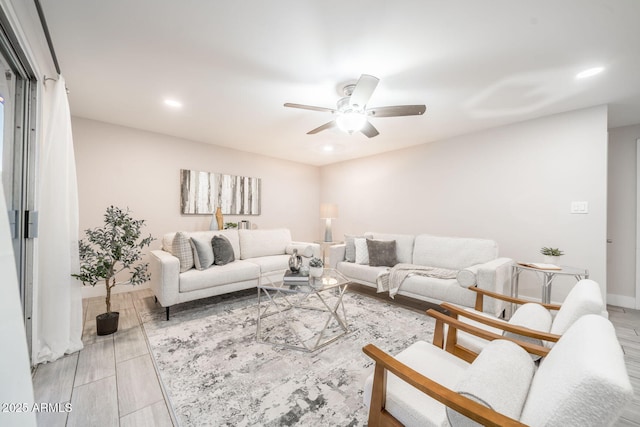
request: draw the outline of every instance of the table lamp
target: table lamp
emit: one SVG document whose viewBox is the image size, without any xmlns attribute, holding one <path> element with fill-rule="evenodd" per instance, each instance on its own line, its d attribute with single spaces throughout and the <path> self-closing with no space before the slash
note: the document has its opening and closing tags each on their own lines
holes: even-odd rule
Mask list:
<svg viewBox="0 0 640 427">
<path fill-rule="evenodd" d="M 320 207 L 320 217 L 325 220 L 325 231 L 324 242 L 332 242 L 331 220 L 338 217 L 338 208 L 336 204 L 328 203 L 322 203 Z"/>
</svg>

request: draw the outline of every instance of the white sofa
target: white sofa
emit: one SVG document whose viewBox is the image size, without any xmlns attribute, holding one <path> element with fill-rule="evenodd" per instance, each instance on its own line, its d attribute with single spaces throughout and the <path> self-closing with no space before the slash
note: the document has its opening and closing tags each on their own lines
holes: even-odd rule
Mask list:
<svg viewBox="0 0 640 427">
<path fill-rule="evenodd" d="M 214 236 L 225 236 L 231 244 L 235 261 L 222 265 L 212 265 L 203 269 L 183 265 L 181 270 L 180 260 L 174 246 L 174 240 L 178 233 L 174 232 L 165 234 L 162 240 L 162 249 L 150 251 L 150 258 L 151 288 L 159 303 L 166 308 L 167 321 L 169 317 L 169 308 L 173 305 L 189 301 L 256 287 L 261 274 L 287 269 L 290 256 L 295 248 L 303 258 L 303 263 L 307 263 L 311 257 L 321 257 L 321 249 L 319 244 L 292 241 L 290 231 L 286 229 L 262 230 L 231 230 L 201 231 L 180 233 L 182 237 L 194 238 L 209 243 Z"/>
<path fill-rule="evenodd" d="M 368 232 L 362 236 L 372 239 L 386 241 L 395 240 L 397 262 L 459 271 L 456 279 L 444 279 L 414 275 L 405 279 L 397 294 L 437 304 L 447 302 L 473 308 L 475 304 L 476 293 L 468 289 L 469 286 L 475 286 L 495 292 L 509 295 L 512 259 L 498 257 L 498 247 L 495 241 L 486 239 L 446 237 L 423 234 L 415 235 Z M 345 260 L 346 244 L 341 244 L 330 247 L 330 265 L 354 282 L 377 288 L 376 280 L 379 274 L 390 268 L 383 266 L 371 266 Z M 484 304 L 484 311 L 500 316 L 506 307 L 506 303 L 492 299 Z"/>
</svg>

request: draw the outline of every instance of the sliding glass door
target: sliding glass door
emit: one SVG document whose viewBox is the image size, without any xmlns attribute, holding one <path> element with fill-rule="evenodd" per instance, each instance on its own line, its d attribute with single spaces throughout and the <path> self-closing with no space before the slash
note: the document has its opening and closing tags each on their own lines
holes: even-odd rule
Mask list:
<svg viewBox="0 0 640 427">
<path fill-rule="evenodd" d="M 34 76 L 30 68 L 6 23 L 5 17 L 0 12 L 0 170 L 2 178 L 2 185 L 10 224 L 22 305 L 29 349 L 31 345 L 31 324 L 33 272 L 33 239 L 35 235 L 34 216 L 29 214 L 33 211 L 35 174 L 35 151 L 34 144 L 36 84 Z"/>
</svg>

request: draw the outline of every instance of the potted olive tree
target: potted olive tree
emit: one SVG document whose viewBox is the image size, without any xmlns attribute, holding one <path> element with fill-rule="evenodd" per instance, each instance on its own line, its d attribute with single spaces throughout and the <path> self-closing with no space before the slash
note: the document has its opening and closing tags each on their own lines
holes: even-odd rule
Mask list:
<svg viewBox="0 0 640 427">
<path fill-rule="evenodd" d="M 127 284 L 135 285 L 143 283 L 150 278 L 148 271 L 148 263 L 137 263 L 141 258 L 141 250 L 155 240 L 150 236 L 141 239 L 141 229 L 144 224 L 144 220 L 136 220 L 131 217 L 130 211 L 111 206 L 106 209 L 103 227 L 85 230 L 86 240 L 82 239 L 79 243 L 80 273 L 71 275 L 82 281 L 83 285 L 94 285 L 103 280 L 106 288 L 106 312 L 96 317 L 97 335 L 108 335 L 117 331 L 118 326 L 119 312 L 111 312 L 111 291 L 116 285 Z M 121 273 L 128 274 L 127 280 L 117 281 L 116 276 Z"/>
</svg>

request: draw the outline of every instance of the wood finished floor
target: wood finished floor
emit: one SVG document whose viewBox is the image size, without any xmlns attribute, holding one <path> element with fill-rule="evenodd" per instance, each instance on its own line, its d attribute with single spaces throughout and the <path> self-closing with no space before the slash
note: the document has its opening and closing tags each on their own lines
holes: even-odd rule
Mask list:
<svg viewBox="0 0 640 427">
<path fill-rule="evenodd" d="M 164 309 L 157 307 L 150 289 L 145 289 L 116 295 L 112 299 L 113 310 L 121 312 L 119 330 L 115 335 L 97 337 L 95 331 L 95 316 L 104 311 L 104 298 L 94 298 L 83 301 L 85 318 L 83 335 L 84 349 L 52 363 L 39 365 L 33 375 L 35 402 L 63 403 L 71 402 L 73 409 L 70 413 L 38 413 L 38 426 L 90 426 L 153 427 L 178 426 L 174 416 L 169 406 L 149 351 L 148 344 L 140 323 L 140 313 Z M 640 311 L 612 306 L 608 306 L 609 316 L 614 326 L 625 355 L 626 366 L 635 392 L 640 390 Z M 632 401 L 625 408 L 615 426 L 640 426 L 640 395 L 636 392 Z"/>
</svg>

